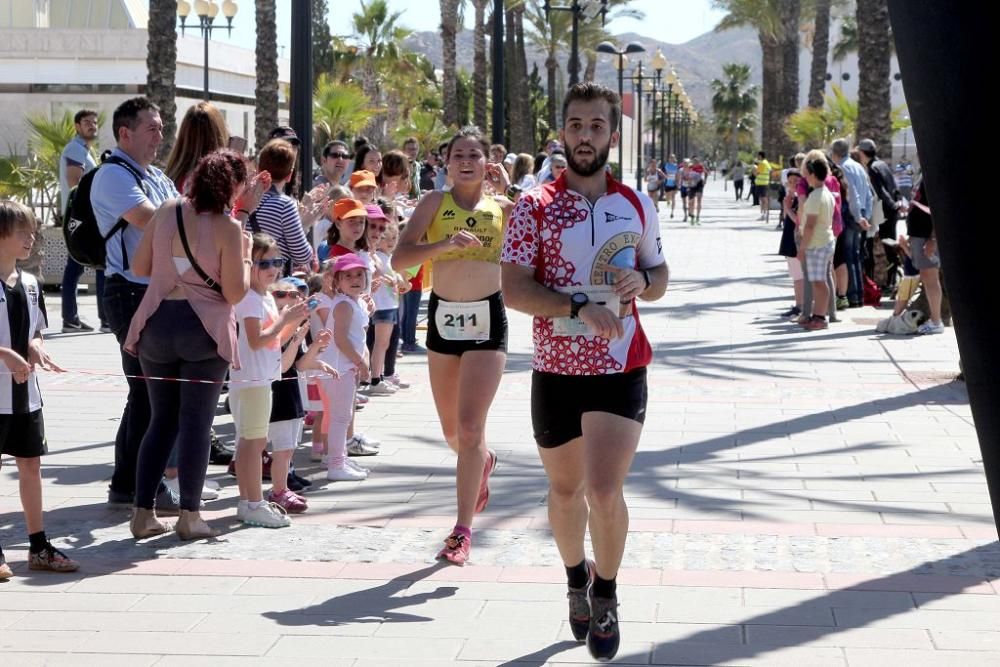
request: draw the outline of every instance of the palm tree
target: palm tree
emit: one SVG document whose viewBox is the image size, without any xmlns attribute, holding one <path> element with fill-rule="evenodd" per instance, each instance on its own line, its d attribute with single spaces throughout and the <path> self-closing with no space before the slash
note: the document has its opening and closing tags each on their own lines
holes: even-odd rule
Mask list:
<svg viewBox="0 0 1000 667">
<path fill-rule="evenodd" d="M 552 12 L 547 20 L 540 0 L 531 0 L 527 9 L 527 18 L 531 28 L 527 35 L 530 43 L 537 49 L 545 53 L 546 83 L 547 97 L 545 113 L 546 122 L 551 129 L 557 127 L 556 115 L 557 97 L 557 76 L 559 68 L 558 54 L 562 47 L 565 36 L 570 30 L 570 18 L 568 12 Z"/>
<path fill-rule="evenodd" d="M 822 106 L 828 65 L 831 0 L 815 0 L 816 5 L 812 43 L 812 57 L 810 73 L 810 84 L 808 96 L 808 106 L 815 108 Z"/>
<path fill-rule="evenodd" d="M 809 107 L 794 114 L 786 121 L 785 132 L 797 145 L 805 148 L 827 145 L 837 137 L 852 136 L 856 135 L 859 122 L 859 105 L 857 101 L 849 99 L 839 86 L 833 85 L 831 94 L 824 96 L 825 103 L 824 107 Z M 891 110 L 891 125 L 893 134 L 910 126 L 909 120 L 905 115 L 905 107 L 901 106 Z"/>
<path fill-rule="evenodd" d="M 367 3 L 361 0 L 361 12 L 354 14 L 352 18 L 355 36 L 361 43 L 362 83 L 363 89 L 377 107 L 385 104 L 382 86 L 384 77 L 399 65 L 403 52 L 401 43 L 413 32 L 397 24 L 403 11 L 389 13 L 387 0 L 371 0 Z M 373 116 L 371 124 L 366 128 L 366 132 L 375 143 L 381 142 L 386 136 L 385 119 Z"/>
<path fill-rule="evenodd" d="M 763 149 L 771 157 L 777 156 L 784 140 L 782 131 L 783 61 L 781 43 L 782 25 L 778 10 L 779 0 L 712 0 L 715 7 L 729 12 L 714 29 L 719 32 L 738 27 L 748 26 L 756 29 L 762 52 L 762 103 L 761 124 Z"/>
<path fill-rule="evenodd" d="M 313 64 L 314 86 L 316 85 L 321 75 L 325 73 L 331 73 L 334 68 L 333 40 L 330 30 L 328 19 L 329 12 L 327 0 L 312 0 L 312 58 Z"/>
<path fill-rule="evenodd" d="M 487 126 L 487 73 L 486 50 L 486 10 L 492 4 L 490 0 L 472 0 L 475 11 L 474 42 L 473 87 L 473 123 L 484 130 Z"/>
<path fill-rule="evenodd" d="M 857 139 L 872 138 L 881 149 L 885 157 L 891 157 L 892 147 L 890 74 L 891 38 L 887 0 L 858 0 L 857 6 L 859 87 Z"/>
<path fill-rule="evenodd" d="M 267 141 L 268 133 L 278 125 L 278 104 L 279 94 L 276 13 L 275 0 L 255 0 L 256 16 L 256 67 L 255 144 L 259 151 Z"/>
<path fill-rule="evenodd" d="M 525 44 L 524 21 L 525 5 L 522 0 L 514 0 L 510 14 L 512 18 L 509 29 L 513 36 L 513 50 L 514 54 L 513 73 L 508 85 L 513 93 L 511 124 L 511 152 L 534 152 L 535 148 L 532 133 L 531 103 L 528 93 L 528 76 Z"/>
<path fill-rule="evenodd" d="M 596 75 L 597 57 L 596 47 L 599 43 L 609 40 L 614 41 L 615 37 L 602 22 L 596 17 L 590 20 L 579 22 L 579 46 L 586 60 L 582 81 L 593 81 Z M 610 0 L 608 7 L 609 11 L 606 18 L 606 23 L 609 24 L 618 18 L 629 18 L 641 20 L 646 16 L 639 10 L 627 8 L 628 3 L 632 0 Z M 567 49 L 570 48 L 568 44 L 572 34 L 566 33 L 564 38 L 567 42 Z"/>
<path fill-rule="evenodd" d="M 332 78 L 326 73 L 322 73 L 318 79 L 314 89 L 313 102 L 314 134 L 314 149 L 317 153 L 316 160 L 320 162 L 320 154 L 326 143 L 335 138 L 350 138 L 355 136 L 365 128 L 372 116 L 385 113 L 385 109 L 374 106 L 359 84 L 353 82 L 343 83 Z"/>
<path fill-rule="evenodd" d="M 780 97 L 780 108 L 782 120 L 796 112 L 799 107 L 799 68 L 801 0 L 779 0 L 779 15 L 781 23 L 781 31 L 780 35 L 782 59 L 782 89 Z M 779 154 L 786 156 L 792 155 L 795 148 L 783 133 L 779 142 Z"/>
<path fill-rule="evenodd" d="M 832 58 L 834 62 L 842 62 L 851 53 L 857 52 L 858 48 L 858 34 L 856 21 L 853 16 L 844 16 L 841 20 L 838 41 L 833 47 Z"/>
<path fill-rule="evenodd" d="M 147 32 L 148 37 L 146 93 L 148 98 L 160 108 L 163 125 L 163 140 L 158 149 L 157 161 L 162 162 L 170 152 L 176 131 L 175 79 L 177 55 L 177 33 L 176 28 L 177 0 L 150 0 Z"/>
<path fill-rule="evenodd" d="M 724 79 L 714 79 L 710 84 L 713 91 L 712 109 L 720 125 L 727 123 L 729 128 L 727 134 L 729 141 L 727 148 L 727 157 L 732 164 L 737 157 L 740 120 L 750 115 L 756 110 L 758 87 L 749 85 L 751 70 L 749 65 L 737 63 L 728 63 L 723 66 Z"/>
<path fill-rule="evenodd" d="M 443 81 L 444 123 L 449 126 L 457 126 L 458 119 L 456 66 L 456 41 L 458 30 L 459 0 L 439 0 L 441 21 L 440 26 L 441 30 L 443 57 Z"/>
</svg>

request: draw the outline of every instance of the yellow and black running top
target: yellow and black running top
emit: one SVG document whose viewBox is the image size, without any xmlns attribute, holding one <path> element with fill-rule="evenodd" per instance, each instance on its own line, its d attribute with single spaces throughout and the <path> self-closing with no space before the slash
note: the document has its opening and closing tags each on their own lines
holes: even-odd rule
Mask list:
<svg viewBox="0 0 1000 667">
<path fill-rule="evenodd" d="M 441 204 L 426 232 L 428 242 L 434 243 L 447 239 L 464 230 L 476 236 L 483 246 L 449 250 L 436 257 L 434 261 L 461 260 L 481 261 L 498 264 L 503 241 L 504 229 L 504 215 L 501 206 L 493 197 L 487 196 L 483 197 L 472 211 L 459 207 L 450 192 L 444 192 Z"/>
</svg>

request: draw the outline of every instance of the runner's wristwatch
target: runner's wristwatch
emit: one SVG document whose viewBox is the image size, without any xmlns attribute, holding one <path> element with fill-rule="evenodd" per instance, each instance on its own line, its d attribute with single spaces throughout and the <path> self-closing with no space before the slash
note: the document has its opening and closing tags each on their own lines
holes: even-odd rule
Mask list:
<svg viewBox="0 0 1000 667">
<path fill-rule="evenodd" d="M 589 303 L 589 296 L 585 293 L 579 292 L 571 294 L 571 312 L 570 317 L 574 319 L 578 318 L 580 310 Z"/>
</svg>

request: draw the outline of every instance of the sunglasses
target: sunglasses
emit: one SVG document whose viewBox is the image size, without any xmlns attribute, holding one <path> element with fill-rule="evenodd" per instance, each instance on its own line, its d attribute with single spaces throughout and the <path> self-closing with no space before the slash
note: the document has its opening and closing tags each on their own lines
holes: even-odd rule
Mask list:
<svg viewBox="0 0 1000 667">
<path fill-rule="evenodd" d="M 289 291 L 285 290 L 272 290 L 271 295 L 276 298 L 303 298 L 303 294 L 296 290 Z"/>
<path fill-rule="evenodd" d="M 257 260 L 255 263 L 258 268 L 265 270 L 272 268 L 282 268 L 285 264 L 285 259 L 281 257 L 276 258 Z"/>
<path fill-rule="evenodd" d="M 328 158 L 343 159 L 347 159 L 350 157 L 348 153 L 344 152 L 331 152 L 324 156 Z"/>
<path fill-rule="evenodd" d="M 384 224 L 382 225 L 377 225 L 370 223 L 369 222 L 368 228 L 371 229 L 382 232 L 386 231 L 387 227 L 388 226 Z"/>
</svg>

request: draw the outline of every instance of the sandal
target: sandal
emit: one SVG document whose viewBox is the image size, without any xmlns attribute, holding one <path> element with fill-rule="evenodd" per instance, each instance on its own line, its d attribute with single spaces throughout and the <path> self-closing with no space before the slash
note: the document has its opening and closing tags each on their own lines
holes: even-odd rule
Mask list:
<svg viewBox="0 0 1000 667">
<path fill-rule="evenodd" d="M 13 572 L 11 568 L 6 561 L 3 553 L 0 551 L 0 580 L 5 580 L 13 577 Z"/>
</svg>

